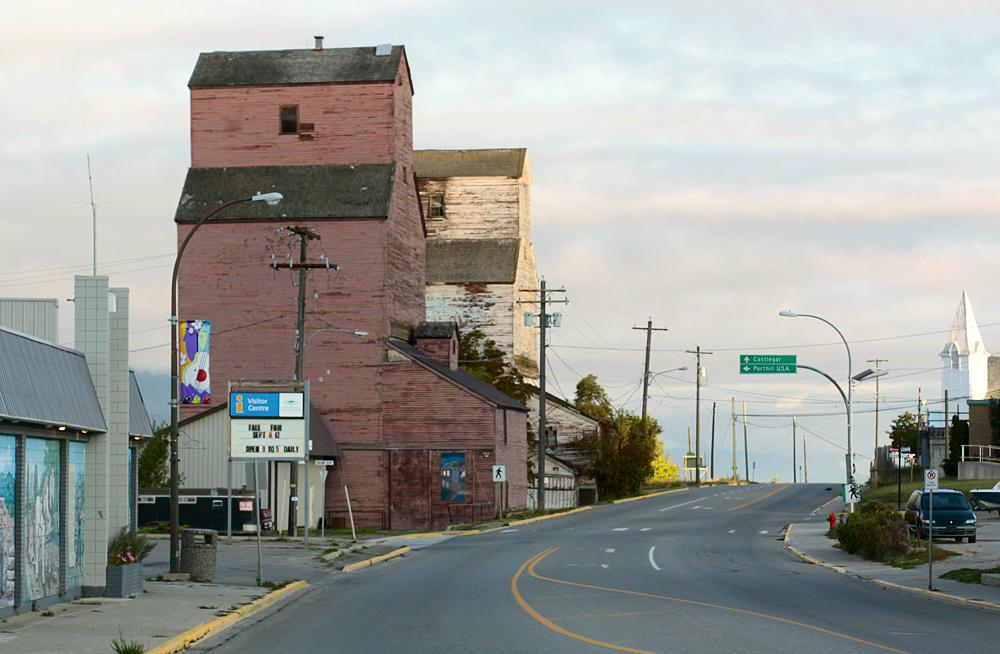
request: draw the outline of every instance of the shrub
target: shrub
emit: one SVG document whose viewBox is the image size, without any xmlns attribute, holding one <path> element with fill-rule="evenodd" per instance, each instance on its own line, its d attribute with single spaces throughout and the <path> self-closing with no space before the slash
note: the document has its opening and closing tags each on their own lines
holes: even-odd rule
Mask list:
<svg viewBox="0 0 1000 654">
<path fill-rule="evenodd" d="M 126 528 L 122 528 L 118 535 L 109 543 L 107 565 L 123 565 L 144 560 L 155 547 L 155 543 L 143 534 L 131 532 Z"/>
<path fill-rule="evenodd" d="M 906 553 L 910 546 L 910 539 L 906 524 L 901 516 L 883 503 L 877 501 L 861 505 L 858 510 L 836 528 L 836 536 L 843 549 L 849 553 L 859 555 L 866 559 L 884 562 L 890 561 Z"/>
</svg>

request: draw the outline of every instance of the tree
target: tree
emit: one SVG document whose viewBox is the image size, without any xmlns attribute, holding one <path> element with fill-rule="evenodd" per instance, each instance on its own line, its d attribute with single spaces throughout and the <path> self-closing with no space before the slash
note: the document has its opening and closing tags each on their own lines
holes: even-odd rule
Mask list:
<svg viewBox="0 0 1000 654">
<path fill-rule="evenodd" d="M 526 383 L 517 368 L 510 363 L 505 352 L 499 348 L 494 340 L 490 339 L 479 329 L 466 332 L 461 338 L 459 344 L 459 354 L 460 368 L 491 385 L 512 398 L 525 403 L 532 391 L 532 386 Z"/>
<path fill-rule="evenodd" d="M 942 462 L 942 467 L 946 475 L 953 477 L 957 477 L 958 469 L 958 463 L 961 459 L 962 446 L 968 444 L 969 440 L 969 426 L 967 420 L 961 420 L 957 415 L 953 415 L 950 430 L 949 428 L 948 454 L 947 458 Z"/>
<path fill-rule="evenodd" d="M 169 484 L 168 464 L 169 452 L 169 441 L 168 424 L 154 424 L 154 436 L 142 446 L 138 458 L 138 488 L 166 488 Z"/>
<path fill-rule="evenodd" d="M 904 412 L 894 419 L 888 434 L 894 447 L 904 446 L 910 448 L 911 452 L 916 452 L 919 448 L 918 432 L 916 419 L 912 413 L 908 412 Z"/>
<path fill-rule="evenodd" d="M 662 483 L 676 481 L 680 475 L 680 466 L 674 463 L 670 460 L 669 455 L 665 453 L 662 441 L 658 436 L 655 441 L 655 449 L 654 458 L 652 462 L 652 472 L 650 477 L 647 481 L 653 483 Z"/>
<path fill-rule="evenodd" d="M 611 420 L 613 412 L 613 407 L 604 389 L 599 384 L 595 375 L 589 374 L 578 382 L 576 387 L 575 406 L 580 412 L 602 424 L 608 424 Z"/>
</svg>

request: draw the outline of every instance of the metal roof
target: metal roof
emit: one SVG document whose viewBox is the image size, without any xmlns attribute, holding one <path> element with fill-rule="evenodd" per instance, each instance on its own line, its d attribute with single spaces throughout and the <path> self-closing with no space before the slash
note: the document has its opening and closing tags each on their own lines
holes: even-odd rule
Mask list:
<svg viewBox="0 0 1000 654">
<path fill-rule="evenodd" d="M 0 327 L 0 417 L 7 420 L 17 420 L 42 425 L 64 426 L 82 430 L 105 432 L 107 428 L 92 379 L 84 355 L 79 352 L 11 330 Z"/>
<path fill-rule="evenodd" d="M 129 435 L 151 437 L 153 436 L 153 429 L 134 371 L 129 370 L 130 385 L 129 390 Z"/>
<path fill-rule="evenodd" d="M 388 55 L 377 55 L 375 47 L 364 47 L 201 53 L 188 84 L 191 89 L 216 87 L 369 82 L 394 82 L 405 50 L 403 46 L 393 46 Z"/>
<path fill-rule="evenodd" d="M 248 198 L 258 192 L 280 191 L 285 197 L 278 205 L 272 207 L 263 202 L 245 202 L 234 205 L 213 218 L 213 223 L 240 220 L 273 220 L 318 218 L 388 218 L 395 171 L 395 164 L 372 164 L 283 166 L 259 166 L 216 168 L 189 168 L 174 220 L 180 223 L 195 222 L 210 209 L 223 202 L 242 197 Z"/>
</svg>

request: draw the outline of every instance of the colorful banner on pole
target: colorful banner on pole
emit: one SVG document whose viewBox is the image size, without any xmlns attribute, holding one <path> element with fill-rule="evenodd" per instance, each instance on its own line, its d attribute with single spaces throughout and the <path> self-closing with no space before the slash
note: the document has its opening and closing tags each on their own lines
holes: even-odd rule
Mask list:
<svg viewBox="0 0 1000 654">
<path fill-rule="evenodd" d="M 209 349 L 211 320 L 179 321 L 179 353 L 180 399 L 181 404 L 211 404 L 211 391 L 209 369 Z"/>
</svg>

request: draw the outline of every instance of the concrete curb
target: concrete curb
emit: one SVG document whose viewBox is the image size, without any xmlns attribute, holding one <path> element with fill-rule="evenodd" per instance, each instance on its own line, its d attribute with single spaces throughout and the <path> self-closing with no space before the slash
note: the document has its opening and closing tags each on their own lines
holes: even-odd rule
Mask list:
<svg viewBox="0 0 1000 654">
<path fill-rule="evenodd" d="M 837 566 L 815 558 L 788 544 L 791 527 L 790 525 L 785 536 L 785 547 L 802 560 L 807 563 L 818 565 L 841 574 L 847 574 L 861 581 L 887 588 L 904 591 L 946 601 L 982 608 L 1000 610 L 1000 604 L 984 600 L 973 599 L 936 591 L 908 586 L 861 575 L 850 571 L 842 566 Z"/>
<path fill-rule="evenodd" d="M 194 643 L 236 622 L 252 615 L 271 605 L 290 594 L 307 587 L 308 583 L 302 579 L 291 583 L 279 589 L 265 595 L 243 606 L 224 616 L 219 617 L 189 629 L 173 637 L 152 649 L 147 650 L 147 654 L 173 654 L 186 649 Z"/>
<path fill-rule="evenodd" d="M 610 501 L 609 504 L 622 504 L 651 498 L 673 493 L 686 492 L 690 489 L 686 486 L 685 488 L 673 489 L 651 493 L 643 495 Z"/>
<path fill-rule="evenodd" d="M 514 521 L 490 531 L 512 527 L 520 525 L 528 524 L 565 516 L 587 511 L 592 509 L 592 505 L 588 505 L 566 511 Z"/>
<path fill-rule="evenodd" d="M 411 553 L 411 550 L 407 545 L 386 554 L 374 557 L 347 565 L 342 568 L 342 572 L 351 572 L 368 567 L 372 566 L 378 563 Z"/>
</svg>

